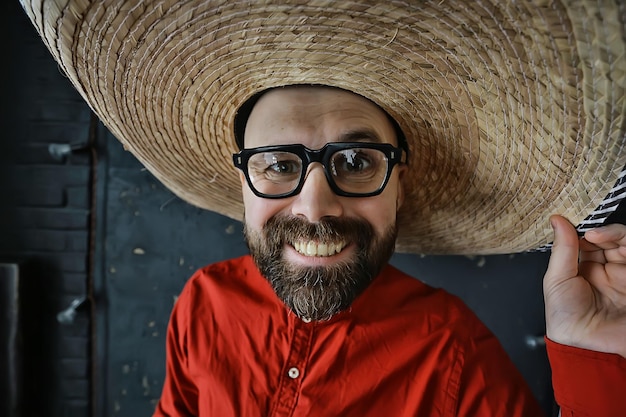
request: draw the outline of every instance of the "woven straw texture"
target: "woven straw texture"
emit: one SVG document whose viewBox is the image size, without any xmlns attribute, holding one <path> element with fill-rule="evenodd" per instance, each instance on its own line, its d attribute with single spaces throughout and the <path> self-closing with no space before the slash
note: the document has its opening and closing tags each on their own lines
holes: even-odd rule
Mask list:
<svg viewBox="0 0 626 417">
<path fill-rule="evenodd" d="M 182 1 L 176 0 L 22 1 L 22 5 L 61 68 L 110 131 L 167 187 L 186 202 L 237 219 L 244 218 L 239 178 L 231 163 L 231 154 L 236 151 L 232 124 L 238 107 L 256 92 L 275 86 L 306 83 L 331 85 L 356 92 L 376 102 L 397 120 L 407 136 L 411 150 L 406 202 L 399 214 L 398 251 L 431 254 L 489 254 L 528 251 L 549 243 L 552 235 L 547 216 L 559 212 L 578 225 L 607 197 L 625 166 L 626 6 L 623 1 L 530 0 L 526 1 L 290 1 Z"/>
</svg>

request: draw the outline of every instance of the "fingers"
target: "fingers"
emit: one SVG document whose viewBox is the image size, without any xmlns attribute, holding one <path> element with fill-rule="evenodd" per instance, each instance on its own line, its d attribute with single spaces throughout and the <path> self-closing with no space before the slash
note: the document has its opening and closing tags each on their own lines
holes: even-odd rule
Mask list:
<svg viewBox="0 0 626 417">
<path fill-rule="evenodd" d="M 607 262 L 605 251 L 597 246 L 589 242 L 584 238 L 580 240 L 579 262 L 593 262 L 603 264 Z"/>
<path fill-rule="evenodd" d="M 585 237 L 588 241 L 604 249 L 612 249 L 621 246 L 626 246 L 626 225 L 618 224 L 610 224 L 610 225 L 599 227 L 586 232 Z"/>
<path fill-rule="evenodd" d="M 626 225 L 618 224 L 613 224 L 600 227 L 587 232 L 584 239 L 597 248 L 598 252 L 585 252 L 581 252 L 581 258 L 593 260 L 598 257 L 597 253 L 602 253 L 607 262 L 623 264 L 626 263 Z"/>
<path fill-rule="evenodd" d="M 544 288 L 548 290 L 557 286 L 561 283 L 569 279 L 578 275 L 578 266 L 579 240 L 577 232 L 571 223 L 563 217 L 558 215 L 554 215 L 549 218 L 554 231 L 554 240 L 552 250 L 544 280 Z"/>
</svg>

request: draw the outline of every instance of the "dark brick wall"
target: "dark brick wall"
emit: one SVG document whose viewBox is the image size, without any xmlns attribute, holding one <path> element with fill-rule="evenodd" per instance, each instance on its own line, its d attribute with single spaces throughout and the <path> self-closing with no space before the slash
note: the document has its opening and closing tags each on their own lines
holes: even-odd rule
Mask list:
<svg viewBox="0 0 626 417">
<path fill-rule="evenodd" d="M 80 309 L 73 323 L 63 324 L 57 320 L 57 313 L 67 308 L 74 299 L 87 295 L 89 291 L 89 273 L 91 194 L 91 157 L 89 152 L 75 153 L 63 159 L 54 159 L 48 151 L 50 143 L 89 143 L 92 118 L 90 110 L 58 69 L 16 1 L 3 4 L 3 30 L 8 32 L 3 39 L 6 54 L 2 98 L 2 136 L 0 143 L 0 261 L 20 264 L 20 280 L 26 284 L 21 294 L 20 309 L 31 318 L 22 324 L 23 340 L 21 344 L 24 400 L 21 407 L 21 416 L 47 416 L 80 417 L 91 415 L 91 329 L 88 305 Z"/>
</svg>

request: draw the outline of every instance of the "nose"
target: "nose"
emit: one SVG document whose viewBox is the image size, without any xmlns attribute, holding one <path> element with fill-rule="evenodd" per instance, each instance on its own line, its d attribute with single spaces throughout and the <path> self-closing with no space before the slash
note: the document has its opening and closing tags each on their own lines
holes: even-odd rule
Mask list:
<svg viewBox="0 0 626 417">
<path fill-rule="evenodd" d="M 322 165 L 315 163 L 309 166 L 309 171 L 306 175 L 303 186 L 299 194 L 295 196 L 295 200 L 292 204 L 292 214 L 298 216 L 303 216 L 310 222 L 317 222 L 325 217 L 337 217 L 343 215 L 343 207 L 339 198 L 330 187 L 327 180 Z"/>
</svg>

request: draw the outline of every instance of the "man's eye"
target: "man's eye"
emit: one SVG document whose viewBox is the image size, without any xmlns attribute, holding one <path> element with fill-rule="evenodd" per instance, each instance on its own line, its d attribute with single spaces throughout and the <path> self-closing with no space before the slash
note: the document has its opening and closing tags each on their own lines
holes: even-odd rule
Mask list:
<svg viewBox="0 0 626 417">
<path fill-rule="evenodd" d="M 333 172 L 336 176 L 341 172 L 350 174 L 355 173 L 360 173 L 369 170 L 372 166 L 372 161 L 370 157 L 364 153 L 352 150 L 345 151 L 335 157 L 333 163 Z"/>
<path fill-rule="evenodd" d="M 366 158 L 359 157 L 355 157 L 351 159 L 346 159 L 344 164 L 346 172 L 347 171 L 355 172 L 359 172 L 367 169 L 370 165 L 370 161 Z"/>
<path fill-rule="evenodd" d="M 268 166 L 267 171 L 269 171 L 273 174 L 290 174 L 299 173 L 299 164 L 294 161 L 279 161 Z"/>
<path fill-rule="evenodd" d="M 298 177 L 302 168 L 302 162 L 297 156 L 290 153 L 282 152 L 267 152 L 253 155 L 248 162 L 248 170 L 250 175 L 258 180 L 263 178 L 269 180 L 276 181 L 278 180 L 283 181 L 288 177 Z"/>
</svg>

